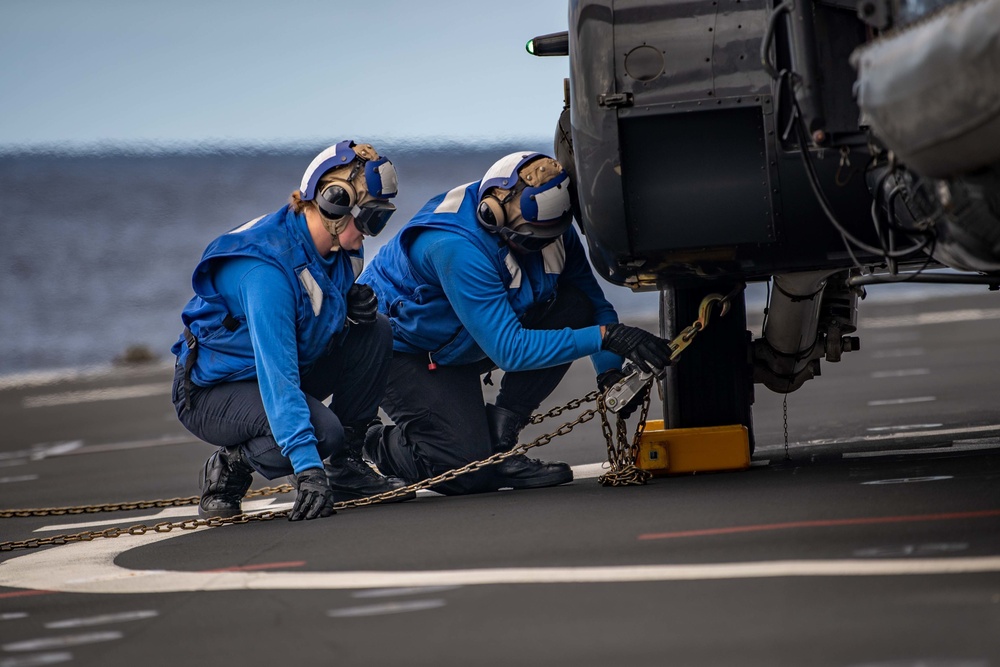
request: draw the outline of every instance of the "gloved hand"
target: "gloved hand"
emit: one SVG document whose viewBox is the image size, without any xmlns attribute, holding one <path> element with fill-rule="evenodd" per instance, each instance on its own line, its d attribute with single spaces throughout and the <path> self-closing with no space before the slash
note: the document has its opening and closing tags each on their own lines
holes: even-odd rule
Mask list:
<svg viewBox="0 0 1000 667">
<path fill-rule="evenodd" d="M 313 468 L 295 474 L 295 485 L 297 489 L 297 496 L 289 517 L 289 521 L 308 520 L 323 517 L 335 515 L 333 493 L 324 470 Z"/>
<path fill-rule="evenodd" d="M 642 371 L 651 372 L 662 378 L 664 368 L 670 365 L 670 358 L 672 351 L 667 341 L 642 329 L 615 323 L 606 326 L 605 333 L 602 344 L 602 348 L 632 360 Z"/>
<path fill-rule="evenodd" d="M 602 393 L 605 393 L 614 385 L 626 376 L 620 369 L 610 369 L 598 375 L 597 380 L 598 387 Z M 635 395 L 626 405 L 619 410 L 618 414 L 624 419 L 628 419 L 643 402 L 643 396 L 641 392 Z"/>
<path fill-rule="evenodd" d="M 378 306 L 378 299 L 371 287 L 361 283 L 353 283 L 346 296 L 347 306 L 347 317 L 353 324 L 370 324 L 375 322 Z"/>
</svg>

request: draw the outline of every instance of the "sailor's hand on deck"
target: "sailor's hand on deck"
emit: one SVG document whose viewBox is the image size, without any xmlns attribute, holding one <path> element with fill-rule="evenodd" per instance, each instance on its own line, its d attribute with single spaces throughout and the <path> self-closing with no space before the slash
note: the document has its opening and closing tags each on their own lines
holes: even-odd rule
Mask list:
<svg viewBox="0 0 1000 667">
<path fill-rule="evenodd" d="M 289 517 L 290 521 L 307 520 L 330 516 L 335 513 L 333 493 L 324 470 L 315 468 L 302 471 L 295 475 L 297 491 L 297 496 Z"/>
</svg>

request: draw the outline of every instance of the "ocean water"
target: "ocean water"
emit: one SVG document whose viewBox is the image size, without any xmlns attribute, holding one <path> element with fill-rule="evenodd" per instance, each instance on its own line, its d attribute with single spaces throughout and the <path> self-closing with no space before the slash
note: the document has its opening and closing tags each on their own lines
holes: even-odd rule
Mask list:
<svg viewBox="0 0 1000 667">
<path fill-rule="evenodd" d="M 179 313 L 191 295 L 190 275 L 208 241 L 240 223 L 281 207 L 298 184 L 305 167 L 322 146 L 312 149 L 275 152 L 257 150 L 197 153 L 53 155 L 23 154 L 0 155 L 0 337 L 0 374 L 95 365 L 115 361 L 133 346 L 146 349 L 165 360 L 181 329 Z M 477 180 L 499 156 L 524 148 L 547 151 L 550 145 L 400 147 L 378 146 L 397 166 L 401 191 L 395 202 L 398 210 L 384 234 L 366 242 L 366 253 L 371 257 L 401 223 L 413 215 L 428 199 L 459 184 Z M 655 304 L 655 295 L 644 294 L 638 300 Z M 631 293 L 608 284 L 610 291 Z"/>
<path fill-rule="evenodd" d="M 231 150 L 212 152 L 113 153 L 68 155 L 16 153 L 0 154 L 0 375 L 105 364 L 122 358 L 131 347 L 150 351 L 154 357 L 165 361 L 181 327 L 179 313 L 191 295 L 190 274 L 209 240 L 245 221 L 280 208 L 298 185 L 302 171 L 321 146 L 304 150 Z M 383 235 L 365 243 L 369 257 L 430 198 L 459 184 L 477 180 L 498 157 L 518 149 L 550 151 L 551 145 L 454 146 L 378 146 L 396 165 L 400 181 L 396 215 Z M 606 294 L 624 319 L 648 320 L 657 314 L 657 294 L 638 293 L 604 282 Z M 904 291 L 894 287 L 897 297 L 921 298 L 941 292 L 939 288 L 909 285 Z M 748 308 L 763 308 L 764 285 L 752 285 L 748 293 Z"/>
</svg>

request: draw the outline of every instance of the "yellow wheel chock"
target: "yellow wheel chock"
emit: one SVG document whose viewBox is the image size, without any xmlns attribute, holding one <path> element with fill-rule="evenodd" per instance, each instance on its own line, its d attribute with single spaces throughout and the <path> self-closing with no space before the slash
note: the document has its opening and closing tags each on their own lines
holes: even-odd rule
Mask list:
<svg viewBox="0 0 1000 667">
<path fill-rule="evenodd" d="M 745 469 L 750 466 L 750 456 L 748 430 L 745 426 L 739 425 L 670 429 L 663 429 L 663 420 L 648 420 L 641 435 L 635 466 L 656 476 Z"/>
</svg>

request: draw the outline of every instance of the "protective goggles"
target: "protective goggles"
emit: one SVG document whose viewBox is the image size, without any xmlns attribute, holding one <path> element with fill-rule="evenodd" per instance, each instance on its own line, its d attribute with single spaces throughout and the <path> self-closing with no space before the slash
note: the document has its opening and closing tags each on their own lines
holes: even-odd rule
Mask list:
<svg viewBox="0 0 1000 667">
<path fill-rule="evenodd" d="M 537 236 L 530 233 L 515 231 L 505 228 L 500 228 L 499 233 L 509 244 L 525 252 L 535 252 L 540 251 L 557 240 L 560 236 Z"/>
<path fill-rule="evenodd" d="M 365 236 L 376 236 L 384 229 L 389 219 L 396 209 L 392 203 L 382 200 L 372 200 L 355 206 L 350 210 L 356 226 Z"/>
<path fill-rule="evenodd" d="M 317 199 L 317 203 L 325 216 L 335 219 L 349 214 L 353 216 L 358 229 L 365 235 L 374 236 L 382 231 L 392 214 L 396 209 L 386 198 L 395 196 L 397 188 L 397 179 L 395 170 L 391 162 L 385 158 L 375 160 L 358 162 L 347 177 L 346 187 L 338 185 L 336 181 L 322 190 Z M 354 183 L 364 168 L 364 189 Z M 375 198 L 361 203 L 356 200 L 367 197 Z"/>
</svg>

